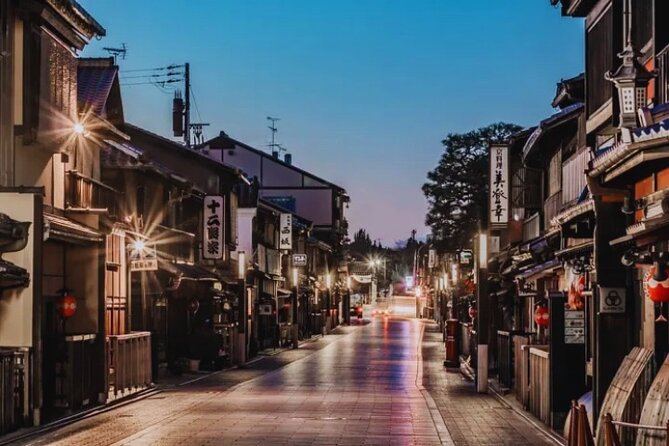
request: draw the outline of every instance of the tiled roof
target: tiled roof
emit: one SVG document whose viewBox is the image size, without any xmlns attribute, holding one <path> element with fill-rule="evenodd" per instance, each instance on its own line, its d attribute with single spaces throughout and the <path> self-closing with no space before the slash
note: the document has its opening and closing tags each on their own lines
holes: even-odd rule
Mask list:
<svg viewBox="0 0 669 446">
<path fill-rule="evenodd" d="M 104 107 L 115 79 L 118 73 L 118 68 L 115 66 L 104 67 L 98 66 L 80 66 L 78 69 L 77 94 L 79 109 L 86 111 L 91 111 L 99 116 L 104 116 Z"/>
</svg>

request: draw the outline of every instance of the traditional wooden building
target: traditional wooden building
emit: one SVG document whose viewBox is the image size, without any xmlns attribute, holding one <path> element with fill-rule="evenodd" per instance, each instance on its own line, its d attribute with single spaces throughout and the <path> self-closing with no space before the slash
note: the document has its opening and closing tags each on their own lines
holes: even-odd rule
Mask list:
<svg viewBox="0 0 669 446">
<path fill-rule="evenodd" d="M 0 4 L 1 37 L 0 80 L 0 212 L 29 224 L 25 249 L 5 257 L 30 274 L 29 282 L 2 292 L 0 318 L 0 345 L 13 351 L 13 359 L 3 367 L 18 367 L 24 372 L 13 374 L 19 382 L 2 382 L 14 388 L 3 390 L 3 395 L 11 395 L 12 409 L 2 412 L 13 419 L 2 420 L 2 430 L 13 428 L 21 421 L 36 424 L 106 400 L 104 313 L 102 262 L 105 251 L 104 219 L 116 216 L 115 191 L 100 181 L 100 148 L 91 144 L 77 103 L 78 85 L 76 52 L 81 50 L 92 37 L 105 35 L 105 30 L 76 2 L 45 1 L 5 1 Z"/>
<path fill-rule="evenodd" d="M 585 19 L 585 124 L 583 144 L 589 148 L 593 158 L 589 163 L 586 177 L 592 200 L 582 202 L 576 225 L 570 225 L 581 236 L 589 234 L 587 212 L 594 212 L 592 271 L 587 274 L 591 295 L 586 295 L 585 307 L 589 317 L 586 333 L 588 338 L 586 371 L 592 383 L 594 414 L 600 428 L 602 415 L 609 411 L 614 418 L 647 425 L 665 425 L 668 401 L 652 396 L 664 392 L 663 366 L 667 351 L 667 332 L 663 306 L 654 303 L 654 285 L 664 280 L 664 253 L 666 249 L 666 231 L 661 230 L 663 218 L 663 190 L 669 186 L 663 179 L 667 147 L 663 134 L 667 96 L 667 47 L 669 40 L 666 24 L 669 8 L 666 2 L 654 0 L 620 1 L 583 1 L 553 0 L 553 4 L 560 4 L 563 15 Z M 649 444 L 660 441 L 647 430 L 622 429 L 626 443 Z M 662 368 L 651 387 L 654 365 Z"/>
</svg>

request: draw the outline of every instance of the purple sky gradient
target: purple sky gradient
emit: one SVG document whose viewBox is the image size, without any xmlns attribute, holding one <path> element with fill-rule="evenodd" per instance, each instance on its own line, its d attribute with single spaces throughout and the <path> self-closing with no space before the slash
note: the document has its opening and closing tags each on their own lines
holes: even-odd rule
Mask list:
<svg viewBox="0 0 669 446">
<path fill-rule="evenodd" d="M 553 112 L 550 105 L 557 81 L 582 72 L 583 23 L 566 19 L 546 1 L 499 2 L 495 1 L 393 0 L 263 0 L 170 0 L 161 2 L 129 0 L 79 0 L 107 30 L 108 36 L 89 45 L 83 56 L 104 56 L 102 47 L 128 44 L 128 58 L 119 62 L 126 83 L 136 82 L 138 72 L 123 72 L 190 61 L 195 100 L 193 120 L 211 123 L 206 135 L 213 138 L 220 130 L 261 149 L 269 140 L 266 116 L 280 117 L 277 140 L 291 151 L 296 164 L 346 188 L 353 199 L 348 214 L 352 232 L 362 227 L 387 244 L 409 237 L 412 228 L 422 235 L 429 233 L 424 224 L 426 202 L 420 189 L 426 174 L 439 160 L 442 139 L 449 132 L 460 132 L 502 120 L 529 126 Z M 150 85 L 124 86 L 123 91 L 126 120 L 169 137 L 171 131 L 171 96 Z"/>
</svg>

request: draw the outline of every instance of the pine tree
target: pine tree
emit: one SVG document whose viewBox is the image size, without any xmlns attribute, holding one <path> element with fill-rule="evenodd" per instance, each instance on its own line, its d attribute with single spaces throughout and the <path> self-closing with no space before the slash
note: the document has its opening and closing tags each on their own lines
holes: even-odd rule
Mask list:
<svg viewBox="0 0 669 446">
<path fill-rule="evenodd" d="M 451 133 L 442 141 L 444 152 L 436 168 L 428 173 L 427 180 L 422 189 L 428 201 L 429 208 L 425 223 L 431 227 L 433 239 L 442 249 L 453 250 L 469 246 L 479 226 L 480 219 L 486 215 L 488 196 L 488 148 L 490 144 L 506 142 L 511 135 L 523 129 L 514 124 L 500 122 L 462 134 Z"/>
</svg>

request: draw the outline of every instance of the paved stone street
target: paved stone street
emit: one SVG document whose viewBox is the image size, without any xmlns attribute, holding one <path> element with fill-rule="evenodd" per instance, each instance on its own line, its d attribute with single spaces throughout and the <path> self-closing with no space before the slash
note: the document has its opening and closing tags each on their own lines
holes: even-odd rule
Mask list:
<svg viewBox="0 0 669 446">
<path fill-rule="evenodd" d="M 457 373 L 447 373 L 441 364 L 444 352 L 435 323 L 404 317 L 414 311 L 410 300 L 398 300 L 392 317 L 376 317 L 370 325 L 349 328 L 315 342 L 305 344 L 299 349 L 264 358 L 245 369 L 226 371 L 187 385 L 168 390 L 145 399 L 81 421 L 23 444 L 40 445 L 257 445 L 435 445 L 442 444 L 473 445 L 537 445 L 553 444 L 493 397 L 474 393 L 473 386 Z"/>
</svg>

